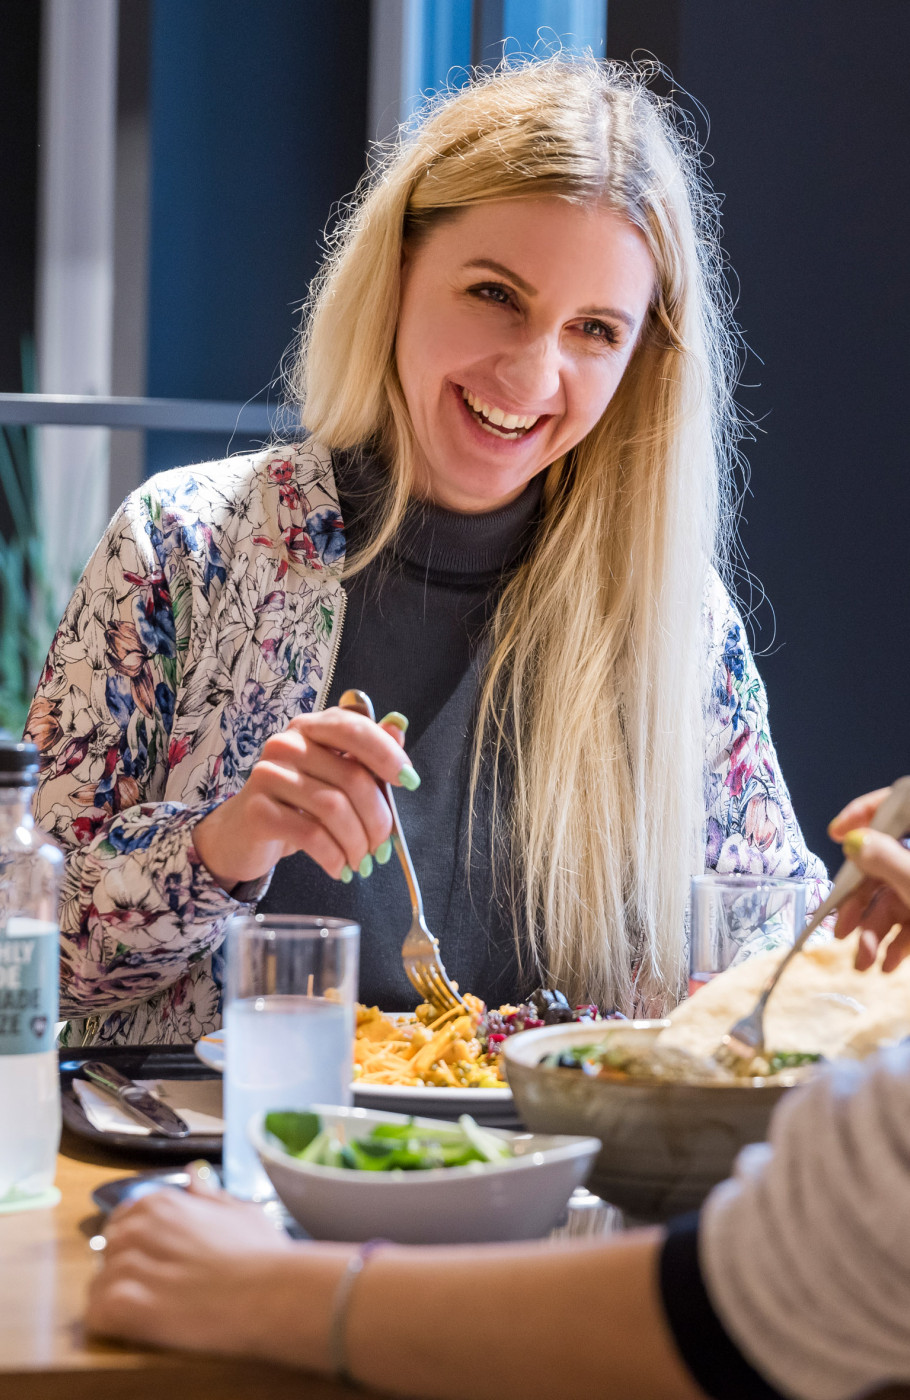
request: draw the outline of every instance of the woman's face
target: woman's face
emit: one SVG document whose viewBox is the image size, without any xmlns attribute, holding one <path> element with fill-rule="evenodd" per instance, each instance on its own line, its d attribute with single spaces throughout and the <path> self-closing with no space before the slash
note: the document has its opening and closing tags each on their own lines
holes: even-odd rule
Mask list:
<svg viewBox="0 0 910 1400">
<path fill-rule="evenodd" d="M 396 349 L 398 371 L 417 441 L 422 492 L 439 505 L 461 512 L 489 511 L 517 497 L 532 478 L 579 442 L 598 421 L 614 394 L 634 348 L 651 299 L 656 271 L 642 234 L 624 218 L 605 209 L 580 207 L 556 198 L 496 201 L 468 208 L 442 222 L 405 254 Z"/>
</svg>

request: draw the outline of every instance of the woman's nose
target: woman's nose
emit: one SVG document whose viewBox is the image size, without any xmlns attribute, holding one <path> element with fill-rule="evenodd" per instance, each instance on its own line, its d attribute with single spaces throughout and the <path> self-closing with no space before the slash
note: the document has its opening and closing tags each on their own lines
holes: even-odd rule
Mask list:
<svg viewBox="0 0 910 1400">
<path fill-rule="evenodd" d="M 558 336 L 540 335 L 517 346 L 500 360 L 498 371 L 503 385 L 522 406 L 540 411 L 560 390 L 562 359 Z"/>
</svg>

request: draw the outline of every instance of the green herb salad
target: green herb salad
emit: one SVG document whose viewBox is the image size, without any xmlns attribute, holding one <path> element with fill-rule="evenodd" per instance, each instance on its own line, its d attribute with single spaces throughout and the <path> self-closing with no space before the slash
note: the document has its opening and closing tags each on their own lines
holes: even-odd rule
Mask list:
<svg viewBox="0 0 910 1400">
<path fill-rule="evenodd" d="M 505 1141 L 477 1124 L 470 1115 L 463 1115 L 456 1125 L 425 1126 L 411 1119 L 404 1123 L 380 1122 L 364 1135 L 354 1136 L 360 1129 L 356 1119 L 344 1124 L 325 1125 L 318 1114 L 310 1112 L 283 1111 L 267 1113 L 264 1121 L 265 1131 L 278 1141 L 288 1154 L 313 1166 L 376 1172 L 416 1171 L 457 1167 L 481 1167 L 513 1157 L 513 1153 Z"/>
</svg>

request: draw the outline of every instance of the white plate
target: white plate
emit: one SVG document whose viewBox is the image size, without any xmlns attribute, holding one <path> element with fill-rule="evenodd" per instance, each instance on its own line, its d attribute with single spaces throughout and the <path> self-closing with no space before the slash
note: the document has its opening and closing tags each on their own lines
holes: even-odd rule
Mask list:
<svg viewBox="0 0 910 1400">
<path fill-rule="evenodd" d="M 218 1030 L 204 1037 L 194 1045 L 194 1050 L 198 1059 L 208 1067 L 220 1073 L 224 1072 L 224 1060 L 225 1054 L 223 1030 Z"/>
<path fill-rule="evenodd" d="M 405 1086 L 362 1084 L 355 1082 L 353 1088 L 355 1106 L 409 1115 L 420 1114 L 453 1121 L 466 1112 L 485 1125 L 513 1129 L 521 1123 L 514 1106 L 512 1092 L 508 1087 L 463 1089 L 441 1088 L 434 1086 Z M 194 1047 L 197 1057 L 210 1068 L 223 1073 L 225 1049 L 224 1030 L 219 1030 L 201 1039 Z"/>
<path fill-rule="evenodd" d="M 355 1082 L 353 1086 L 355 1106 L 401 1114 L 430 1116 L 451 1121 L 467 1113 L 486 1126 L 514 1129 L 521 1125 L 514 1103 L 511 1089 L 505 1086 L 498 1088 L 453 1089 L 434 1086 L 405 1086 L 362 1084 Z"/>
</svg>

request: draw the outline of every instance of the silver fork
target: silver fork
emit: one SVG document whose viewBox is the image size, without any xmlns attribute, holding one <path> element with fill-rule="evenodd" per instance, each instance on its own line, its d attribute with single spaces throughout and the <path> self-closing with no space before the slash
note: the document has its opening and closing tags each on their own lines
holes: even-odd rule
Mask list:
<svg viewBox="0 0 910 1400">
<path fill-rule="evenodd" d="M 836 875 L 830 895 L 816 910 L 811 919 L 767 981 L 752 1011 L 745 1017 L 735 1023 L 724 1037 L 713 1058 L 720 1064 L 735 1071 L 765 1052 L 763 1018 L 767 1002 L 786 968 L 821 922 L 858 888 L 865 877 L 852 861 L 846 860 Z M 910 828 L 910 775 L 895 780 L 868 826 L 893 837 L 902 837 Z"/>
<path fill-rule="evenodd" d="M 442 1012 L 465 1006 L 465 1001 L 447 975 L 440 956 L 438 941 L 428 928 L 424 917 L 422 897 L 414 868 L 399 818 L 391 784 L 376 779 L 392 813 L 393 842 L 403 869 L 409 892 L 412 909 L 412 922 L 402 947 L 402 959 L 405 972 L 422 999 Z M 361 690 L 351 689 L 344 692 L 338 701 L 339 707 L 361 714 L 375 722 L 375 712 L 370 698 Z"/>
</svg>

